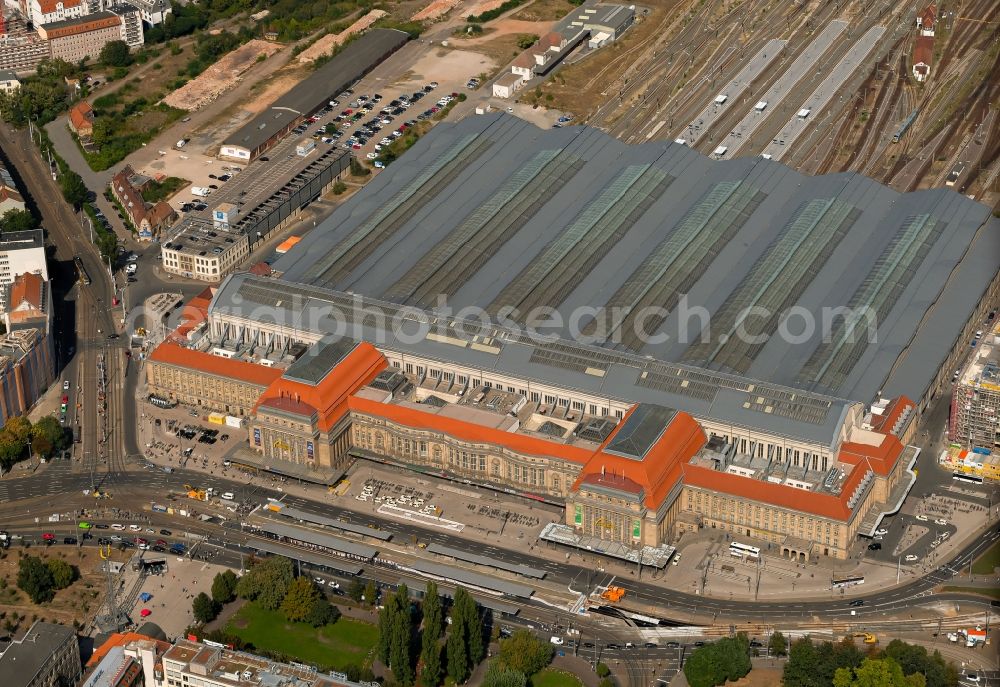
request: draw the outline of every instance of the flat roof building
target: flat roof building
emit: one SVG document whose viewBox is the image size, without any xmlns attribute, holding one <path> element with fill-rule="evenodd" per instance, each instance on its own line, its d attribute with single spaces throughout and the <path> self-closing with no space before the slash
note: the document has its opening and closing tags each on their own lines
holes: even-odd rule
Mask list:
<svg viewBox="0 0 1000 687">
<path fill-rule="evenodd" d="M 349 43 L 331 59 L 273 103 L 263 112 L 227 138 L 220 149 L 220 157 L 248 162 L 254 160 L 307 117 L 326 106 L 328 101 L 365 75 L 408 41 L 408 34 L 394 29 L 370 29 L 357 39 Z"/>
<path fill-rule="evenodd" d="M 62 687 L 75 684 L 80 677 L 82 668 L 77 637 L 73 629 L 65 626 L 36 620 L 22 639 L 13 641 L 0 655 L 0 673 L 5 687 Z"/>
</svg>

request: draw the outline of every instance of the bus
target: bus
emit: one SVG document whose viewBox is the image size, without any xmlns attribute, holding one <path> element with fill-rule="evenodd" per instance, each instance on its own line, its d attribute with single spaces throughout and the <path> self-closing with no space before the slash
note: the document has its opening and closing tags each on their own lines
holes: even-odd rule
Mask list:
<svg viewBox="0 0 1000 687">
<path fill-rule="evenodd" d="M 759 558 L 760 550 L 758 547 L 751 546 L 737 542 L 732 542 L 730 545 L 730 552 L 733 557 L 748 557 L 754 559 Z"/>
<path fill-rule="evenodd" d="M 835 588 L 845 588 L 864 584 L 865 580 L 864 576 L 853 576 L 851 577 L 846 577 L 832 580 L 832 586 Z"/>
<path fill-rule="evenodd" d="M 980 476 L 956 472 L 952 476 L 954 480 L 967 483 L 978 484 L 982 484 L 984 479 Z"/>
<path fill-rule="evenodd" d="M 86 285 L 91 285 L 91 280 L 79 256 L 75 256 L 74 259 L 74 263 L 79 281 Z"/>
</svg>

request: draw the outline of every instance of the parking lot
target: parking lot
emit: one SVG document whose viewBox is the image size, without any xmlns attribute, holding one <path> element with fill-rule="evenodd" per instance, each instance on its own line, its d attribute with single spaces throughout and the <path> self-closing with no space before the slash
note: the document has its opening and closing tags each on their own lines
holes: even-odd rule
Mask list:
<svg viewBox="0 0 1000 687">
<path fill-rule="evenodd" d="M 561 509 L 482 488 L 366 461 L 356 461 L 338 491 L 340 506 L 398 520 L 408 520 L 423 526 L 440 528 L 481 541 L 504 541 L 506 545 L 533 546 L 542 527 L 549 522 L 561 522 L 564 516 Z M 458 528 L 447 523 L 458 523 Z"/>
</svg>

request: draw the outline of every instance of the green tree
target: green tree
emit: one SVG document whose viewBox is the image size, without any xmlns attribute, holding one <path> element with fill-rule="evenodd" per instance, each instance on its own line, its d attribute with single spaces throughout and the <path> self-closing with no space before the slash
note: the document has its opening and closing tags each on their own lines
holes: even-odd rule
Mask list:
<svg viewBox="0 0 1000 687">
<path fill-rule="evenodd" d="M 194 599 L 192 603 L 192 608 L 194 619 L 199 623 L 204 624 L 213 620 L 217 617 L 219 610 L 218 605 L 204 592 L 200 592 Z"/>
<path fill-rule="evenodd" d="M 529 48 L 539 40 L 539 36 L 534 34 L 521 34 L 517 40 L 517 44 L 520 49 L 525 50 Z"/>
<path fill-rule="evenodd" d="M 236 587 L 237 596 L 250 600 L 254 600 L 263 607 L 269 610 L 275 610 L 279 608 L 294 577 L 293 563 L 287 558 L 280 556 L 272 556 L 254 565 L 239 581 Z"/>
<path fill-rule="evenodd" d="M 785 665 L 783 672 L 783 686 L 788 687 L 812 687 L 821 685 L 815 678 L 815 668 L 817 661 L 817 654 L 816 649 L 811 639 L 806 636 L 797 640 L 791 644 L 788 660 Z"/>
<path fill-rule="evenodd" d="M 11 210 L 0 216 L 0 231 L 4 232 L 25 231 L 35 229 L 38 225 L 37 219 L 28 210 Z"/>
<path fill-rule="evenodd" d="M 324 130 L 328 136 L 332 136 L 338 132 L 338 127 L 336 123 L 330 122 L 325 125 Z"/>
<path fill-rule="evenodd" d="M 721 684 L 725 681 L 725 671 L 718 661 L 718 656 L 710 644 L 695 649 L 688 659 L 683 668 L 686 679 L 691 687 L 712 687 Z"/>
<path fill-rule="evenodd" d="M 554 650 L 551 644 L 525 629 L 516 629 L 510 637 L 501 641 L 496 659 L 509 668 L 527 675 L 533 675 L 547 666 L 552 659 Z"/>
<path fill-rule="evenodd" d="M 347 596 L 356 602 L 360 603 L 363 595 L 364 595 L 364 587 L 358 580 L 352 580 L 349 584 L 346 591 L 347 592 Z"/>
<path fill-rule="evenodd" d="M 779 631 L 775 631 L 771 636 L 769 640 L 768 645 L 770 655 L 779 657 L 787 655 L 788 647 L 788 643 L 786 637 Z"/>
<path fill-rule="evenodd" d="M 44 564 L 40 558 L 33 556 L 26 556 L 20 559 L 17 582 L 17 586 L 29 596 L 33 603 L 40 604 L 51 600 L 54 596 L 54 582 L 51 570 Z"/>
<path fill-rule="evenodd" d="M 413 622 L 408 587 L 402 583 L 390 598 L 395 608 L 393 622 L 390 628 L 389 661 L 389 666 L 398 682 L 405 686 L 412 684 L 413 680 L 412 652 Z"/>
<path fill-rule="evenodd" d="M 907 683 L 900 665 L 891 658 L 878 659 L 874 658 L 866 658 L 854 672 L 854 679 L 850 687 L 908 687 Z"/>
<path fill-rule="evenodd" d="M 469 675 L 469 664 L 466 643 L 461 633 L 455 631 L 455 623 L 453 622 L 451 631 L 446 641 L 447 673 L 452 680 L 457 683 L 463 683 Z"/>
<path fill-rule="evenodd" d="M 288 587 L 280 606 L 280 610 L 286 619 L 292 622 L 303 622 L 309 616 L 314 604 L 320 597 L 320 593 L 313 581 L 306 577 L 301 576 L 294 579 Z"/>
<path fill-rule="evenodd" d="M 427 584 L 425 597 L 422 605 L 423 619 L 421 638 L 421 663 L 420 684 L 424 687 L 437 687 L 442 677 L 441 650 L 439 643 L 439 639 L 443 630 L 443 610 L 436 583 L 432 581 Z"/>
<path fill-rule="evenodd" d="M 425 647 L 421 654 L 421 670 L 419 680 L 420 687 L 439 687 L 443 674 L 443 668 L 441 658 L 441 646 L 435 641 L 431 646 Z"/>
<path fill-rule="evenodd" d="M 524 673 L 514 670 L 497 661 L 491 661 L 486 672 L 482 683 L 482 687 L 526 687 L 527 679 Z"/>
<path fill-rule="evenodd" d="M 76 173 L 71 170 L 66 170 L 60 178 L 60 186 L 64 199 L 69 203 L 73 205 L 75 209 L 79 210 L 88 198 L 89 192 L 82 178 Z"/>
<path fill-rule="evenodd" d="M 57 590 L 63 589 L 69 587 L 79 577 L 79 573 L 78 569 L 65 561 L 61 559 L 50 559 L 46 563 L 53 580 L 53 588 Z"/>
<path fill-rule="evenodd" d="M 920 675 L 924 678 L 926 687 L 950 687 L 957 683 L 957 672 L 953 665 L 945 661 L 939 652 L 928 654 L 927 649 L 919 645 L 914 645 L 895 639 L 885 647 L 885 655 L 894 659 L 900 666 L 906 676 Z"/>
<path fill-rule="evenodd" d="M 321 596 L 314 601 L 305 621 L 314 627 L 320 627 L 334 623 L 340 618 L 340 611 L 334 606 L 324 597 Z"/>
<path fill-rule="evenodd" d="M 63 450 L 68 444 L 68 438 L 65 430 L 54 416 L 48 415 L 44 416 L 31 426 L 31 433 L 34 438 L 43 437 L 50 443 L 55 450 Z"/>
<path fill-rule="evenodd" d="M 230 602 L 235 598 L 235 590 L 238 580 L 233 570 L 227 569 L 223 572 L 217 574 L 213 580 L 211 591 L 212 599 L 218 603 L 223 604 Z"/>
<path fill-rule="evenodd" d="M 104 45 L 99 54 L 99 61 L 104 65 L 110 67 L 127 67 L 132 61 L 128 46 L 126 42 L 121 40 L 113 40 Z"/>
<path fill-rule="evenodd" d="M 616 685 L 615 681 L 614 681 L 613 677 L 608 676 L 600 680 L 597 687 L 615 687 Z"/>
<path fill-rule="evenodd" d="M 611 672 L 609 667 L 603 662 L 599 662 L 595 668 L 595 672 L 600 678 L 604 678 L 609 676 Z"/>
<path fill-rule="evenodd" d="M 363 592 L 363 601 L 373 607 L 377 605 L 378 591 L 376 584 L 373 580 L 369 580 L 365 586 Z"/>
</svg>

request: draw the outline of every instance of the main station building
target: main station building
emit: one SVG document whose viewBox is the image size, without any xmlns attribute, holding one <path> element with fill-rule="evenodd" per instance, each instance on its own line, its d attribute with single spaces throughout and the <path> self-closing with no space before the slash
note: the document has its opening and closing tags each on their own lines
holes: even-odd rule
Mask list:
<svg viewBox="0 0 1000 687">
<path fill-rule="evenodd" d="M 658 142 L 632 148 L 587 127 L 544 131 L 508 115 L 492 115 L 438 127 L 272 266 L 276 279 L 236 273 L 194 304 L 184 324 L 149 356 L 148 390 L 158 396 L 248 418 L 248 446 L 234 452 L 233 461 L 326 482 L 336 480 L 356 457 L 388 461 L 566 505 L 566 523 L 581 533 L 633 546 L 654 545 L 706 526 L 774 544 L 789 556 L 845 556 L 856 535 L 872 533 L 884 513 L 897 510 L 913 482 L 917 448 L 907 445 L 921 414 L 963 351 L 962 340 L 996 298 L 1000 225 L 983 206 L 946 190 L 901 195 L 855 173 L 806 178 L 773 161 L 751 158 L 716 163 L 681 145 Z"/>
</svg>

